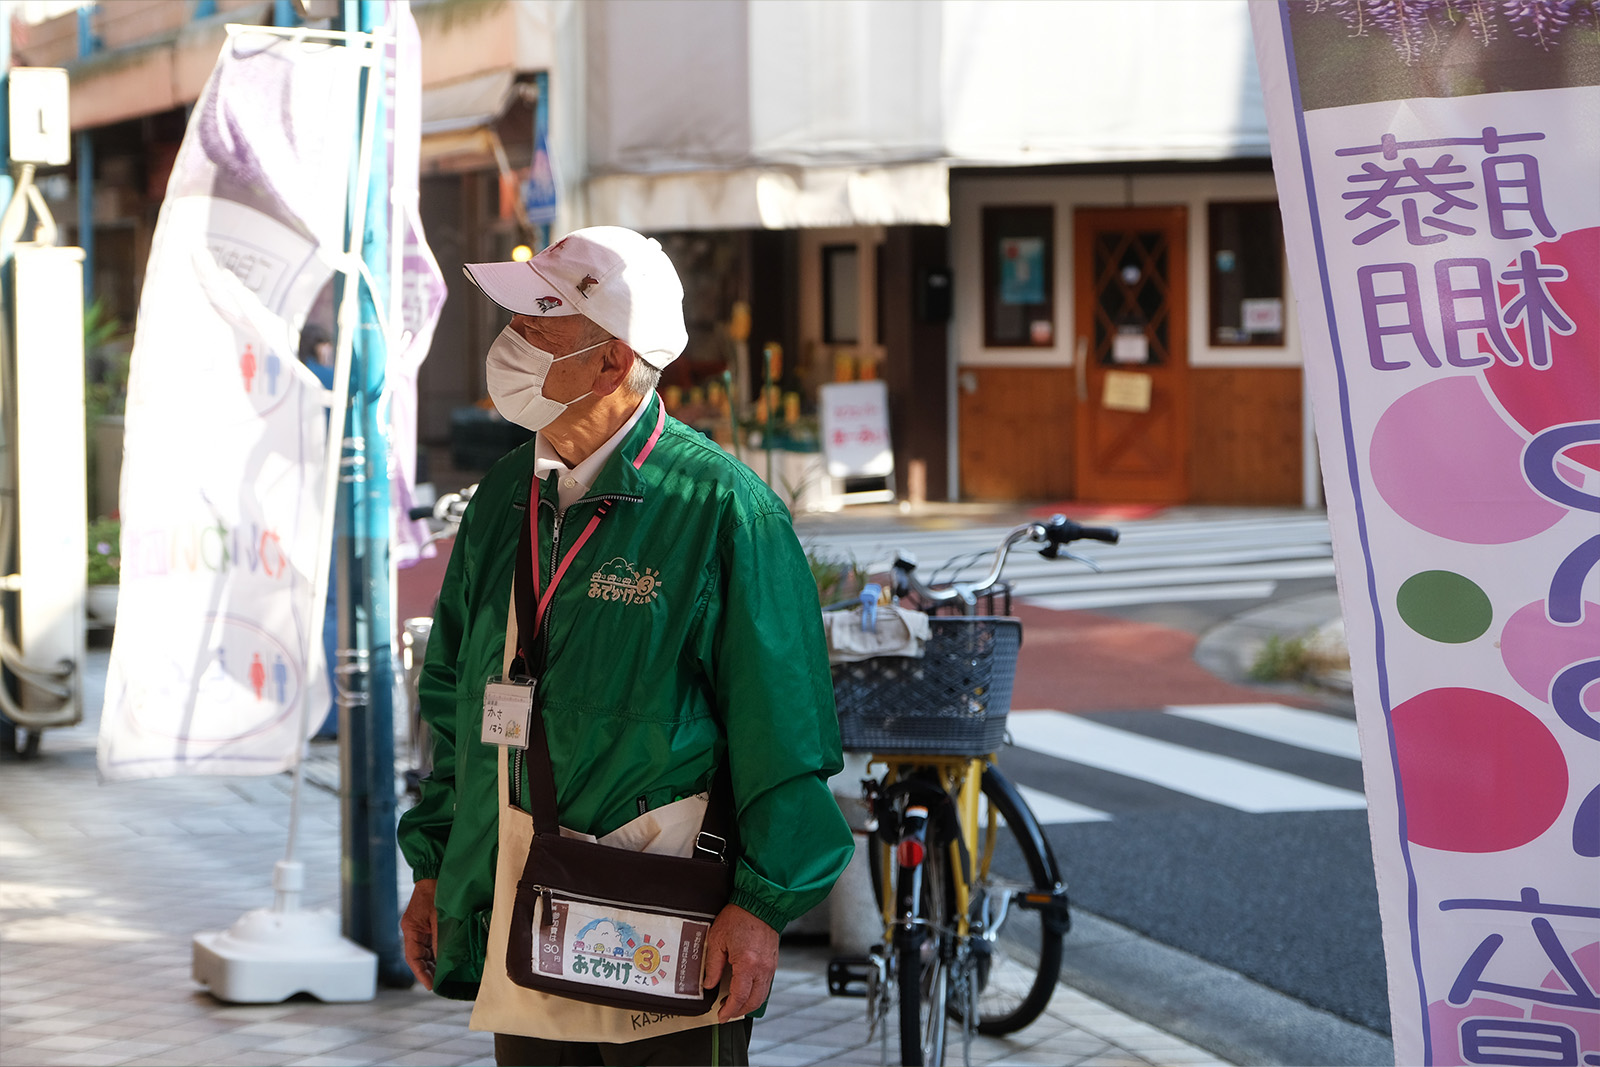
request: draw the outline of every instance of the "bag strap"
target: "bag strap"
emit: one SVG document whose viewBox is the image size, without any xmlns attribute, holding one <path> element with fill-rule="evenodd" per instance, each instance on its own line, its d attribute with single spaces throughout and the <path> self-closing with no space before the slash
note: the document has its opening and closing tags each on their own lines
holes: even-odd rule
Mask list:
<svg viewBox="0 0 1600 1067">
<path fill-rule="evenodd" d="M 530 488 L 528 507 L 530 521 L 521 524 L 512 592 L 518 639 L 511 647 L 516 649 L 512 665 L 521 663 L 531 678 L 542 679 L 545 665 L 540 654 L 537 664 L 522 640 L 525 634 L 531 642 L 536 639 L 534 561 L 531 529 L 537 521 L 538 482 L 535 478 Z M 559 816 L 552 762 L 542 712 L 542 686 L 534 685 L 527 754 L 529 788 L 528 807 L 536 833 L 559 835 Z M 726 863 L 737 851 L 736 824 L 732 817 L 733 791 L 727 759 L 719 763 L 709 788 L 708 803 L 696 841 L 694 858 Z"/>
</svg>

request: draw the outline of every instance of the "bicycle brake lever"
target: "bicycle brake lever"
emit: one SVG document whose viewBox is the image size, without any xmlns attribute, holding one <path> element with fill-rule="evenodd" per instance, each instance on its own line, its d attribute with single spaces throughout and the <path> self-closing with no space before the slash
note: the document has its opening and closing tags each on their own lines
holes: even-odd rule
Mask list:
<svg viewBox="0 0 1600 1067">
<path fill-rule="evenodd" d="M 1069 559 L 1083 564 L 1092 570 L 1098 573 L 1103 571 L 1103 567 L 1092 558 L 1075 553 L 1069 550 L 1064 550 L 1061 554 Z"/>
</svg>

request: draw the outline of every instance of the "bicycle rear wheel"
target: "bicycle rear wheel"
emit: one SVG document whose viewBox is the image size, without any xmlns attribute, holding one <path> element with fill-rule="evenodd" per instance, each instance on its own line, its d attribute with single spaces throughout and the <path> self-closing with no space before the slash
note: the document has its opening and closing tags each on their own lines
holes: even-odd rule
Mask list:
<svg viewBox="0 0 1600 1067">
<path fill-rule="evenodd" d="M 976 1030 L 983 1035 L 1010 1034 L 1032 1023 L 1044 1011 L 1059 977 L 1066 920 L 1066 898 L 1056 863 L 1040 828 L 1014 785 L 993 765 L 985 769 L 982 785 L 988 820 L 996 825 L 991 849 L 987 824 L 979 827 L 979 851 L 969 904 L 970 943 L 977 987 Z M 952 1010 L 961 1012 L 960 999 Z"/>
<path fill-rule="evenodd" d="M 912 915 L 916 922 L 903 922 L 895 928 L 896 981 L 898 986 L 901 1062 L 906 1067 L 943 1067 L 949 1005 L 951 918 L 949 911 L 947 852 L 949 844 L 935 826 L 930 824 L 919 878 L 914 878 L 912 868 L 899 867 L 898 892 L 901 918 Z M 916 905 L 911 907 L 912 886 L 918 882 Z"/>
</svg>

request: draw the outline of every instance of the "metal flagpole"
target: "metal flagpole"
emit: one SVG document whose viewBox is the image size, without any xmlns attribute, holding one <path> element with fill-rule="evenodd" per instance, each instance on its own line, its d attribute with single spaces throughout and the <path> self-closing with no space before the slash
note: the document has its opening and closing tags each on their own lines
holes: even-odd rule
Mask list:
<svg viewBox="0 0 1600 1067">
<path fill-rule="evenodd" d="M 388 448 L 380 402 L 385 380 L 386 333 L 375 297 L 389 291 L 388 218 L 390 139 L 387 135 L 386 79 L 393 74 L 381 61 L 363 72 L 363 125 L 371 124 L 370 155 L 361 162 L 366 182 L 352 189 L 351 218 L 363 220 L 360 236 L 365 282 L 343 298 L 358 305 L 359 322 L 341 314 L 340 329 L 354 328 L 349 406 L 346 413 L 338 546 L 339 634 L 337 685 L 340 721 L 343 860 L 341 867 L 344 934 L 379 955 L 379 981 L 394 987 L 410 986 L 414 978 L 405 962 L 399 931 L 391 637 Z M 343 0 L 341 28 L 377 33 L 386 23 L 387 4 L 378 0 Z"/>
</svg>

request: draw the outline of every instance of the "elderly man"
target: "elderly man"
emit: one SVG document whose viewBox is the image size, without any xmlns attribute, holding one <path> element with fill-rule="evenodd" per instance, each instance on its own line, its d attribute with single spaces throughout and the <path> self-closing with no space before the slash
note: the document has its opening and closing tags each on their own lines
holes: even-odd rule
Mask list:
<svg viewBox="0 0 1600 1067">
<path fill-rule="evenodd" d="M 750 470 L 668 415 L 655 391 L 660 372 L 686 347 L 681 282 L 658 242 L 617 226 L 575 231 L 528 262 L 468 265 L 469 277 L 514 317 L 487 353 L 488 391 L 501 414 L 537 433 L 487 472 L 465 514 L 442 587 L 419 687 L 423 715 L 435 737 L 434 771 L 400 825 L 400 844 L 417 882 L 402 922 L 408 960 L 424 985 L 447 997 L 472 998 L 507 966 L 505 959 L 485 959 L 495 893 L 500 753 L 484 740 L 485 684 L 501 676 L 504 652 L 526 660 L 547 739 L 562 831 L 602 838 L 646 814 L 707 792 L 725 769 L 736 841 L 731 896 L 705 937 L 704 987 L 727 986 L 712 1023 L 640 1041 L 574 1040 L 559 1005 L 495 1027 L 499 1064 L 747 1063 L 750 1014 L 763 1006 L 775 971 L 780 930 L 826 895 L 853 850 L 849 832 L 825 783 L 842 765 L 815 585 L 784 505 Z M 535 602 L 521 605 L 536 632 L 507 634 L 520 535 L 528 543 L 529 508 L 537 515 Z"/>
</svg>

